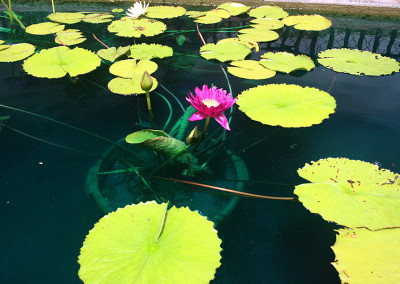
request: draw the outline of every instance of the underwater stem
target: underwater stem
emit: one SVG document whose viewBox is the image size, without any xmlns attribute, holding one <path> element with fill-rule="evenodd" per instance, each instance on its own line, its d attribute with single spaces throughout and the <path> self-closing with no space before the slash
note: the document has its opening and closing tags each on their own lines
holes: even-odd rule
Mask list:
<svg viewBox="0 0 400 284">
<path fill-rule="evenodd" d="M 199 29 L 198 23 L 196 23 L 196 25 L 197 31 L 203 43 L 203 45 L 206 45 L 206 43 Z"/>
<path fill-rule="evenodd" d="M 100 43 L 108 49 L 111 47 L 108 46 L 100 40 L 93 34 L 91 35 Z"/>
</svg>

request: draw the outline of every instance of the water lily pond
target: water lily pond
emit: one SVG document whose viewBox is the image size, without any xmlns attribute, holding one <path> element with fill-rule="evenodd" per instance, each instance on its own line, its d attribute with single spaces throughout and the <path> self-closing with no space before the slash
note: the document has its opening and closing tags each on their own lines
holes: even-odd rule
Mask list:
<svg viewBox="0 0 400 284">
<path fill-rule="evenodd" d="M 359 18 L 278 8 L 274 6 L 252 7 L 230 2 L 216 7 L 135 6 L 127 12 L 130 3 L 57 5 L 53 14 L 51 3 L 40 5 L 13 5 L 14 17 L 2 6 L 0 22 L 0 137 L 1 148 L 0 199 L 0 283 L 128 283 L 133 278 L 150 283 L 327 283 L 374 281 L 372 274 L 391 282 L 400 258 L 400 202 L 400 146 L 400 62 L 400 18 Z M 393 265 L 374 263 L 378 259 L 390 259 Z"/>
</svg>

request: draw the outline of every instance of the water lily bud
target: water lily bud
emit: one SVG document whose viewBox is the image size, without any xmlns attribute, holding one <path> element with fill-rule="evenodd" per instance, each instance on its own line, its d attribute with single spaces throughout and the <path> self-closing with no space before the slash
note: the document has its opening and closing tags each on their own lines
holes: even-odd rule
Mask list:
<svg viewBox="0 0 400 284">
<path fill-rule="evenodd" d="M 150 91 L 153 85 L 153 81 L 151 76 L 149 75 L 147 71 L 145 71 L 142 76 L 141 81 L 141 86 L 142 90 L 146 91 Z"/>
<path fill-rule="evenodd" d="M 199 128 L 196 124 L 196 127 L 194 128 L 186 139 L 186 142 L 191 145 L 197 144 L 199 142 L 200 138 Z"/>
</svg>

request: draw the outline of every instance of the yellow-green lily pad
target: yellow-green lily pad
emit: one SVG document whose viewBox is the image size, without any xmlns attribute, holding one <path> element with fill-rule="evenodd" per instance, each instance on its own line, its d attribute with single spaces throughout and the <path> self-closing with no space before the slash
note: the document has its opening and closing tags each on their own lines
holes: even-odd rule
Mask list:
<svg viewBox="0 0 400 284">
<path fill-rule="evenodd" d="M 133 37 L 138 38 L 142 35 L 147 37 L 156 35 L 161 33 L 165 31 L 167 27 L 164 23 L 153 19 L 146 19 L 142 18 L 138 19 L 131 19 L 126 17 L 119 20 L 114 21 L 108 26 L 108 30 L 113 33 L 116 33 L 117 36 L 126 37 Z"/>
<path fill-rule="evenodd" d="M 57 12 L 48 15 L 47 18 L 54 22 L 66 24 L 72 24 L 79 23 L 85 16 L 84 14 L 80 13 L 69 13 L 61 12 Z"/>
<path fill-rule="evenodd" d="M 370 231 L 363 228 L 357 229 L 337 229 L 336 242 L 332 248 L 335 254 L 335 260 L 332 264 L 339 273 L 342 283 L 400 283 L 400 228 L 375 231 Z"/>
<path fill-rule="evenodd" d="M 249 11 L 249 15 L 250 17 L 261 18 L 280 19 L 287 17 L 289 14 L 280 7 L 276 6 L 260 6 Z"/>
<path fill-rule="evenodd" d="M 44 49 L 24 61 L 23 66 L 24 70 L 29 74 L 36 77 L 47 78 L 60 78 L 68 74 L 72 77 L 90 72 L 100 66 L 101 60 L 97 55 L 88 50 L 77 47 L 73 49 L 64 46 L 60 46 L 48 49 Z"/>
<path fill-rule="evenodd" d="M 26 28 L 25 32 L 30 34 L 39 35 L 45 35 L 55 33 L 64 29 L 66 25 L 62 25 L 58 23 L 48 22 L 42 22 L 44 23 L 34 24 L 33 24 L 27 27 Z"/>
<path fill-rule="evenodd" d="M 198 17 L 205 16 L 206 14 L 205 10 L 204 12 L 202 11 L 186 11 L 185 15 L 192 18 L 196 18 Z"/>
<path fill-rule="evenodd" d="M 282 28 L 284 25 L 282 21 L 276 19 L 264 18 L 260 18 L 258 19 L 254 19 L 249 22 L 251 23 L 253 28 L 258 28 L 262 26 L 263 27 L 267 29 L 274 30 Z"/>
<path fill-rule="evenodd" d="M 160 58 L 169 57 L 173 55 L 173 50 L 171 47 L 158 44 L 144 44 L 146 43 L 142 44 L 132 45 L 130 48 L 130 53 L 129 57 L 136 59 L 145 59 Z"/>
<path fill-rule="evenodd" d="M 124 9 L 120 8 L 115 8 L 111 10 L 111 12 L 116 13 L 120 13 L 124 12 Z"/>
<path fill-rule="evenodd" d="M 251 49 L 244 44 L 229 42 L 223 42 L 225 43 L 214 44 L 210 43 L 210 44 L 203 45 L 200 49 L 200 55 L 208 60 L 213 59 L 219 60 L 221 62 L 237 60 L 242 60 L 251 53 Z"/>
<path fill-rule="evenodd" d="M 255 41 L 247 41 L 242 39 L 236 38 L 226 38 L 218 41 L 217 44 L 224 43 L 230 43 L 243 44 L 247 46 L 251 49 L 254 49 L 255 52 L 258 52 L 259 50 L 259 46 L 257 42 Z"/>
<path fill-rule="evenodd" d="M 353 49 L 331 49 L 323 51 L 318 54 L 318 62 L 326 67 L 338 72 L 348 73 L 354 75 L 363 76 L 361 75 L 374 76 L 389 75 L 395 72 L 400 72 L 400 64 L 394 59 L 377 54 L 366 51 L 362 51 Z"/>
<path fill-rule="evenodd" d="M 334 112 L 336 105 L 335 99 L 327 93 L 316 88 L 302 87 L 297 85 L 275 84 L 262 85 L 243 91 L 238 97 L 237 104 L 240 110 L 253 120 L 266 124 L 274 126 L 291 127 L 308 127 L 312 125 L 321 123 L 324 119 L 328 118 L 330 114 Z"/>
<path fill-rule="evenodd" d="M 274 31 L 266 29 L 248 28 L 244 29 L 239 30 L 239 36 L 238 34 L 239 39 L 247 41 L 265 42 L 272 41 L 273 41 L 279 38 L 279 34 Z"/>
<path fill-rule="evenodd" d="M 313 31 L 320 31 L 329 28 L 332 24 L 330 20 L 320 15 L 300 15 L 296 16 L 290 16 L 283 19 L 282 22 L 286 25 L 290 26 L 294 26 L 295 29 Z"/>
<path fill-rule="evenodd" d="M 237 16 L 241 14 L 243 14 L 249 11 L 250 9 L 250 7 L 240 3 L 232 2 L 227 2 L 229 3 L 224 3 L 218 6 L 217 8 L 219 9 L 223 9 L 228 10 L 232 17 L 233 16 Z"/>
<path fill-rule="evenodd" d="M 222 18 L 220 16 L 212 14 L 205 13 L 204 15 L 197 17 L 196 16 L 195 22 L 203 24 L 213 24 L 218 23 L 222 21 Z"/>
<path fill-rule="evenodd" d="M 257 80 L 270 78 L 274 76 L 275 76 L 276 72 L 268 69 L 260 65 L 258 61 L 252 60 L 242 60 L 240 61 L 234 61 L 229 64 L 233 66 L 228 66 L 227 71 L 228 69 L 228 72 L 235 76 L 242 78 L 249 79 L 257 79 Z"/>
<path fill-rule="evenodd" d="M 126 60 L 119 61 L 111 65 L 109 69 L 109 72 L 114 75 L 125 78 L 132 78 L 134 74 L 135 75 L 143 75 L 143 74 L 146 70 L 149 75 L 153 73 L 157 70 L 158 66 L 156 63 L 151 61 L 147 59 L 143 59 L 139 61 L 137 61 L 134 59 L 128 59 Z"/>
<path fill-rule="evenodd" d="M 33 54 L 35 50 L 35 46 L 32 45 L 27 43 L 19 43 L 21 44 L 16 44 L 7 46 L 3 49 L 0 48 L 0 62 L 13 62 L 22 60 L 28 57 Z"/>
<path fill-rule="evenodd" d="M 298 170 L 299 175 L 312 183 L 297 185 L 294 193 L 298 196 L 303 205 L 312 212 L 320 214 L 325 220 L 333 221 L 341 225 L 353 228 L 358 227 L 366 227 L 372 230 L 391 227 L 400 227 L 400 176 L 385 169 L 380 169 L 376 165 L 361 161 L 342 158 L 327 158 L 310 164 L 306 164 L 304 168 Z"/>
<path fill-rule="evenodd" d="M 155 283 L 171 284 L 180 283 L 208 283 L 213 279 L 217 269 L 220 265 L 221 255 L 221 241 L 218 237 L 217 232 L 213 227 L 214 223 L 208 220 L 197 211 L 192 211 L 186 207 L 167 209 L 168 204 L 158 204 L 154 201 L 135 205 L 130 205 L 109 214 L 100 219 L 86 237 L 80 252 L 78 260 L 80 267 L 78 274 L 83 283 Z"/>
<path fill-rule="evenodd" d="M 4 43 L 6 42 L 4 40 L 0 40 L 0 45 Z"/>
<path fill-rule="evenodd" d="M 130 78 L 124 78 L 118 77 L 111 80 L 108 84 L 108 88 L 111 92 L 122 95 L 132 95 L 143 94 L 146 92 L 142 90 L 141 86 L 141 82 L 142 74 L 137 74 Z M 151 77 L 153 81 L 153 85 L 150 91 L 152 91 L 157 88 L 158 84 L 157 80 L 153 77 Z"/>
<path fill-rule="evenodd" d="M 169 18 L 173 18 L 182 16 L 186 13 L 186 9 L 180 6 L 149 6 L 145 15 L 146 17 L 153 18 L 164 19 Z"/>
<path fill-rule="evenodd" d="M 266 68 L 277 71 L 281 72 L 288 73 L 292 72 L 296 70 L 305 70 L 309 71 L 315 67 L 315 65 L 311 58 L 305 55 L 295 55 L 291 53 L 285 52 L 278 52 L 274 53 L 272 52 L 268 52 L 261 55 L 260 64 Z"/>
<path fill-rule="evenodd" d="M 0 51 L 7 49 L 11 46 L 9 45 L 0 45 Z"/>
<path fill-rule="evenodd" d="M 114 17 L 113 15 L 105 13 L 91 13 L 91 14 L 84 15 L 86 16 L 81 20 L 88 23 L 94 23 L 92 24 L 111 22 Z"/>
<path fill-rule="evenodd" d="M 228 10 L 222 9 L 214 9 L 207 11 L 206 14 L 211 15 L 217 16 L 223 19 L 228 19 L 231 15 Z"/>
<path fill-rule="evenodd" d="M 107 60 L 108 61 L 113 62 L 125 54 L 127 54 L 130 49 L 130 46 L 126 46 L 124 47 L 118 47 L 118 49 L 114 47 L 107 48 L 105 49 L 101 49 L 97 51 L 97 55 L 103 59 Z"/>
<path fill-rule="evenodd" d="M 55 42 L 59 44 L 70 46 L 71 45 L 75 45 L 84 42 L 86 39 L 81 32 L 77 29 L 66 29 L 68 30 L 63 30 L 56 33 L 56 35 Z"/>
</svg>

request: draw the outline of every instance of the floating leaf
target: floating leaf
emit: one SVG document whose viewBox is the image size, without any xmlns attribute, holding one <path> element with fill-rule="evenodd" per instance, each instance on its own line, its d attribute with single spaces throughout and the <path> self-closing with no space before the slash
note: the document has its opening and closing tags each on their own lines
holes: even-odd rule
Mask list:
<svg viewBox="0 0 400 284">
<path fill-rule="evenodd" d="M 400 176 L 384 169 L 379 169 L 376 165 L 365 162 L 340 158 L 330 158 L 311 163 L 311 165 L 307 164 L 303 168 L 298 170 L 299 175 L 313 183 L 297 185 L 294 192 L 305 207 L 309 209 L 311 212 L 320 214 L 326 220 L 333 221 L 341 225 L 353 228 L 356 227 L 366 227 L 373 230 L 390 227 L 400 226 Z"/>
<path fill-rule="evenodd" d="M 243 4 L 234 2 L 228 2 L 230 3 L 225 3 L 218 6 L 217 8 L 220 9 L 224 9 L 228 11 L 232 15 L 230 16 L 235 16 L 246 13 L 246 12 L 250 10 L 250 7 L 247 6 Z"/>
<path fill-rule="evenodd" d="M 109 214 L 100 219 L 86 237 L 78 261 L 80 265 L 79 276 L 85 283 L 129 283 L 133 281 L 137 283 L 207 283 L 212 280 L 217 269 L 220 265 L 221 241 L 218 237 L 217 232 L 213 227 L 213 222 L 207 220 L 207 218 L 185 207 L 178 208 L 172 207 L 166 214 L 167 204 L 158 204 L 154 201 L 135 205 L 130 205 Z"/>
<path fill-rule="evenodd" d="M 33 54 L 35 50 L 35 46 L 32 45 L 27 43 L 22 43 L 18 44 L 10 45 L 9 46 L 3 49 L 0 48 L 0 62 L 13 62 L 25 59 L 26 58 Z"/>
<path fill-rule="evenodd" d="M 332 248 L 336 256 L 335 261 L 332 263 L 338 272 L 342 283 L 400 283 L 400 274 L 399 270 L 400 264 L 400 228 L 375 231 L 370 231 L 361 227 L 360 229 L 339 229 L 335 244 Z"/>
<path fill-rule="evenodd" d="M 318 15 L 302 15 L 298 16 L 290 16 L 282 20 L 283 23 L 289 26 L 294 26 L 295 29 L 313 31 L 320 31 L 329 28 L 332 24 L 330 20 L 322 16 Z"/>
<path fill-rule="evenodd" d="M 120 13 L 124 12 L 124 9 L 120 8 L 115 8 L 111 10 L 111 12 L 116 13 Z"/>
<path fill-rule="evenodd" d="M 207 14 L 206 12 L 206 14 L 202 16 L 196 17 L 195 22 L 203 24 L 213 24 L 218 23 L 222 21 L 222 18 L 219 16 L 211 14 Z"/>
<path fill-rule="evenodd" d="M 6 42 L 4 40 L 0 40 L 0 45 L 4 43 Z"/>
<path fill-rule="evenodd" d="M 186 9 L 180 6 L 175 7 L 173 6 L 152 6 L 148 8 L 146 13 L 145 14 L 146 17 L 153 18 L 157 18 L 162 19 L 179 17 L 185 14 L 186 13 Z"/>
<path fill-rule="evenodd" d="M 134 74 L 135 75 L 142 75 L 146 71 L 150 74 L 154 73 L 157 69 L 158 68 L 157 64 L 149 60 L 145 59 L 138 61 L 138 62 L 134 59 L 127 59 L 129 60 L 125 60 L 119 61 L 111 65 L 109 70 L 111 74 L 121 77 L 126 78 L 132 78 Z"/>
<path fill-rule="evenodd" d="M 229 43 L 209 44 L 203 45 L 200 49 L 200 55 L 205 58 L 209 60 L 214 59 L 218 60 L 222 62 L 227 61 L 238 60 L 242 60 L 251 53 L 251 49 L 247 46 L 243 44 L 237 43 L 233 43 L 227 42 Z"/>
<path fill-rule="evenodd" d="M 289 14 L 281 8 L 277 6 L 260 6 L 249 11 L 249 15 L 250 17 L 261 18 L 280 19 L 287 17 Z"/>
<path fill-rule="evenodd" d="M 315 65 L 311 58 L 305 55 L 295 55 L 291 53 L 283 52 L 278 52 L 274 53 L 272 52 L 268 52 L 261 55 L 260 64 L 266 68 L 277 71 L 281 72 L 288 73 L 292 72 L 296 70 L 305 70 L 309 71 L 315 67 Z"/>
<path fill-rule="evenodd" d="M 239 36 L 238 34 L 239 39 L 247 41 L 266 42 L 275 40 L 279 38 L 279 34 L 274 31 L 269 30 L 267 29 L 247 28 L 248 29 L 243 29 L 239 30 Z"/>
<path fill-rule="evenodd" d="M 7 49 L 11 46 L 9 45 L 1 45 L 0 43 L 0 51 Z"/>
<path fill-rule="evenodd" d="M 200 16 L 205 16 L 206 14 L 206 12 L 198 11 L 188 11 L 184 14 L 187 16 L 193 18 L 202 17 Z"/>
<path fill-rule="evenodd" d="M 146 36 L 153 36 L 161 33 L 166 30 L 166 25 L 159 21 L 151 19 L 142 19 L 144 18 L 134 20 L 129 18 L 121 18 L 123 19 L 114 21 L 108 26 L 108 30 L 113 33 L 116 33 L 117 36 L 126 37 L 133 37 L 138 38 L 142 35 Z"/>
<path fill-rule="evenodd" d="M 66 29 L 68 30 L 63 30 L 56 33 L 57 37 L 55 38 L 55 42 L 59 44 L 70 45 L 75 45 L 85 41 L 86 39 L 79 30 L 75 29 Z"/>
<path fill-rule="evenodd" d="M 314 88 L 306 87 L 304 88 L 297 85 L 274 84 L 262 85 L 243 91 L 238 97 L 237 104 L 239 105 L 239 109 L 252 119 L 262 123 L 274 126 L 278 125 L 284 127 L 307 127 L 312 125 L 321 123 L 325 119 L 329 117 L 329 114 L 333 113 L 336 106 L 335 99 L 326 92 Z"/>
<path fill-rule="evenodd" d="M 24 70 L 29 74 L 36 77 L 47 78 L 60 78 L 64 76 L 68 73 L 72 78 L 78 75 L 87 73 L 97 68 L 101 63 L 101 59 L 95 54 L 88 50 L 77 47 L 73 49 L 67 47 L 61 46 L 48 49 L 42 49 L 40 52 L 25 60 L 23 66 Z"/>
<path fill-rule="evenodd" d="M 97 51 L 97 55 L 103 59 L 113 62 L 117 59 L 125 54 L 130 50 L 130 46 L 126 46 L 124 47 L 118 47 L 118 49 L 117 49 L 114 47 L 103 49 L 101 49 Z"/>
<path fill-rule="evenodd" d="M 319 53 L 318 62 L 326 67 L 338 72 L 348 73 L 354 75 L 363 76 L 361 75 L 374 76 L 389 75 L 400 70 L 400 64 L 394 59 L 366 51 L 362 51 L 353 49 L 330 49 Z"/>
<path fill-rule="evenodd" d="M 130 55 L 129 57 L 136 59 L 145 59 L 160 58 L 169 57 L 173 55 L 173 50 L 171 47 L 158 44 L 147 44 L 143 43 L 145 44 L 132 45 L 130 48 Z"/>
<path fill-rule="evenodd" d="M 61 25 L 57 23 L 49 22 L 43 22 L 45 23 L 34 24 L 27 27 L 26 28 L 25 32 L 30 34 L 39 35 L 45 35 L 55 33 L 64 29 L 65 27 L 65 25 Z"/>
<path fill-rule="evenodd" d="M 113 15 L 104 13 L 95 13 L 91 14 L 88 14 L 82 19 L 84 22 L 96 24 L 99 23 L 104 23 L 112 21 L 112 20 L 114 17 Z"/>
<path fill-rule="evenodd" d="M 207 15 L 213 15 L 224 19 L 228 19 L 231 15 L 228 10 L 222 9 L 213 9 L 211 10 L 206 12 Z"/>
<path fill-rule="evenodd" d="M 67 24 L 74 24 L 80 22 L 85 16 L 84 14 L 80 13 L 71 13 L 57 12 L 55 13 L 50 14 L 46 17 L 48 18 L 52 21 L 55 22 Z"/>
<path fill-rule="evenodd" d="M 257 24 L 255 25 L 251 25 L 255 28 L 259 28 L 260 26 L 260 25 L 267 29 L 274 30 L 282 28 L 284 25 L 282 21 L 276 19 L 264 18 L 260 18 L 258 19 L 254 19 L 250 21 L 253 24 Z"/>
<path fill-rule="evenodd" d="M 234 61 L 230 63 L 231 65 L 236 67 L 234 67 L 228 66 L 227 71 L 228 69 L 228 72 L 235 76 L 242 78 L 249 79 L 265 79 L 270 78 L 274 76 L 276 72 L 268 69 L 261 66 L 258 61 L 252 60 L 243 60 L 241 61 Z"/>
<path fill-rule="evenodd" d="M 146 130 L 137 131 L 128 135 L 127 135 L 126 139 L 125 139 L 127 143 L 132 144 L 140 144 L 146 141 L 146 140 L 153 139 L 160 137 L 171 137 L 167 133 L 161 130 L 144 129 Z"/>
<path fill-rule="evenodd" d="M 217 44 L 224 43 L 230 43 L 243 44 L 252 49 L 254 48 L 254 51 L 257 52 L 259 51 L 259 46 L 257 42 L 255 41 L 247 41 L 242 39 L 236 38 L 226 38 L 218 41 Z"/>
<path fill-rule="evenodd" d="M 142 74 L 138 75 L 135 75 L 131 78 L 122 78 L 118 77 L 111 80 L 108 84 L 108 89 L 112 92 L 117 94 L 126 95 L 133 95 L 142 94 L 146 92 L 142 90 L 140 83 L 141 83 Z M 149 91 L 153 91 L 158 85 L 158 84 L 157 80 L 153 77 L 151 77 L 153 81 L 153 86 L 151 90 Z"/>
</svg>

